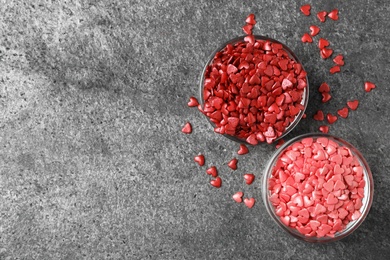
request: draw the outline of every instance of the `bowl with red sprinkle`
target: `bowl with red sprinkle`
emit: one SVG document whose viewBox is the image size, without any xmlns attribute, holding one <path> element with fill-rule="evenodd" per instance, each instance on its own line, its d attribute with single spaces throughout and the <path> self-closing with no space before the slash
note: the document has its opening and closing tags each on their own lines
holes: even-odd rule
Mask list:
<svg viewBox="0 0 390 260">
<path fill-rule="evenodd" d="M 284 137 L 298 124 L 306 109 L 309 97 L 309 91 L 307 74 L 295 54 L 284 44 L 276 40 L 262 36 L 250 34 L 246 36 L 238 37 L 223 44 L 211 54 L 202 72 L 200 80 L 200 104 L 198 108 L 207 118 L 213 127 L 215 132 L 223 135 L 235 141 L 248 143 L 254 145 L 261 143 L 272 143 Z"/>
<path fill-rule="evenodd" d="M 272 157 L 265 169 L 263 177 L 263 198 L 267 211 L 275 222 L 283 229 L 293 236 L 308 242 L 321 243 L 336 241 L 349 235 L 359 227 L 366 217 L 372 204 L 374 188 L 372 174 L 366 161 L 362 155 L 354 146 L 342 139 L 328 134 L 313 133 L 299 136 L 292 139 L 281 146 Z"/>
</svg>

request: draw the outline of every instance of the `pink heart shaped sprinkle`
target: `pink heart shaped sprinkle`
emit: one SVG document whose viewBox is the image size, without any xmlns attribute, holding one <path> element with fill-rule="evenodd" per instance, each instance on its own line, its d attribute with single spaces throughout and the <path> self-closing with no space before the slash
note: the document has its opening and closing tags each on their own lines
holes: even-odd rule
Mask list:
<svg viewBox="0 0 390 260">
<path fill-rule="evenodd" d="M 188 121 L 183 127 L 181 131 L 186 134 L 191 134 L 192 132 L 192 127 L 190 123 Z"/>
<path fill-rule="evenodd" d="M 232 197 L 234 201 L 235 200 L 237 203 L 241 203 L 243 201 L 242 196 L 243 198 L 243 192 L 239 191 L 240 192 L 236 192 Z"/>
<path fill-rule="evenodd" d="M 249 208 L 252 208 L 253 207 L 255 203 L 255 199 L 253 198 L 245 198 L 244 201 L 245 205 Z"/>
</svg>

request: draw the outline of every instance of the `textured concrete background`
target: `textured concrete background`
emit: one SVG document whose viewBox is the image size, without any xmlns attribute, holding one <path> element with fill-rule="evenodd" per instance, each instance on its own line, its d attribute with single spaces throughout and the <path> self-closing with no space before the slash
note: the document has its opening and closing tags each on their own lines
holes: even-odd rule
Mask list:
<svg viewBox="0 0 390 260">
<path fill-rule="evenodd" d="M 0 8 L 0 259 L 315 259 L 390 259 L 390 164 L 389 99 L 390 21 L 388 17 L 390 6 L 388 0 L 320 1 L 311 0 L 213 1 L 154 0 L 150 1 L 32 1 L 1 0 Z M 260 179 L 262 170 L 275 147 L 265 145 L 250 148 L 250 154 L 239 157 L 239 170 L 232 172 L 225 164 L 236 154 L 237 144 L 214 133 L 205 118 L 196 110 L 186 106 L 189 96 L 197 96 L 199 75 L 209 53 L 222 42 L 242 34 L 241 28 L 248 13 L 256 13 L 258 23 L 253 32 L 275 38 L 289 45 L 301 59 L 309 74 L 311 96 L 306 118 L 288 137 L 317 130 L 321 123 L 313 120 L 312 116 L 318 108 L 334 113 L 348 100 L 358 98 L 361 102 L 358 110 L 351 112 L 347 119 L 338 119 L 329 132 L 350 141 L 364 154 L 372 169 L 375 183 L 374 203 L 367 219 L 357 231 L 342 241 L 324 245 L 307 244 L 290 237 L 276 226 L 267 214 L 261 199 Z M 301 44 L 300 37 L 313 23 L 321 26 L 320 36 L 328 39 L 336 53 L 344 54 L 346 64 L 340 74 L 330 75 L 331 60 L 321 61 L 316 44 Z M 192 160 L 200 151 L 206 155 L 206 166 L 217 165 L 223 180 L 223 187 L 217 190 L 209 185 L 209 177 Z M 340 20 L 320 24 L 315 15 L 306 18 L 299 11 L 299 6 L 311 2 L 313 11 L 340 9 Z M 257 199 L 256 207 L 249 209 L 233 201 L 230 196 L 239 190 Z M 324 80 L 331 84 L 333 100 L 322 105 L 317 89 Z M 245 185 L 241 174 L 246 172 L 255 172 L 257 179 L 251 186 Z M 180 130 L 188 119 L 194 126 L 193 135 L 183 135 Z M 363 91 L 363 83 L 366 79 L 375 82 L 378 87 L 368 94 Z"/>
</svg>

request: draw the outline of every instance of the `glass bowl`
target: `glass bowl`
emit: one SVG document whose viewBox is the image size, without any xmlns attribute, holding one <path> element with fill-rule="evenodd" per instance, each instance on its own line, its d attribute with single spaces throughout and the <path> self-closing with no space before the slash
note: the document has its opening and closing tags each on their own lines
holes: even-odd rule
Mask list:
<svg viewBox="0 0 390 260">
<path fill-rule="evenodd" d="M 281 228 L 294 237 L 308 242 L 317 243 L 325 243 L 339 240 L 349 235 L 359 227 L 366 217 L 372 204 L 374 188 L 372 174 L 366 161 L 360 152 L 349 143 L 339 138 L 326 134 L 316 133 L 312 133 L 295 137 L 284 144 L 277 150 L 269 161 L 264 171 L 262 183 L 262 194 L 264 203 L 268 212 L 271 217 Z M 343 223 L 343 227 L 332 231 L 333 234 L 328 234 L 323 237 L 322 229 L 317 229 L 317 232 L 312 230 L 317 228 L 312 226 L 310 220 L 318 220 L 321 215 L 331 214 L 329 208 L 324 213 L 310 213 L 309 221 L 300 226 L 301 232 L 295 227 L 290 226 L 292 222 L 288 223 L 286 220 L 292 220 L 291 215 L 294 211 L 297 212 L 294 206 L 302 206 L 301 208 L 310 208 L 310 198 L 313 202 L 316 195 L 318 199 L 318 192 L 325 192 L 324 199 L 326 196 L 325 186 L 315 186 L 314 190 L 310 194 L 310 190 L 306 191 L 303 187 L 307 188 L 306 184 L 297 189 L 302 198 L 307 199 L 308 204 L 304 203 L 299 205 L 299 200 L 295 200 L 298 196 L 292 194 L 290 203 L 282 192 L 287 191 L 287 181 L 283 184 L 278 193 L 279 186 L 276 186 L 277 183 L 283 183 L 282 178 L 285 179 L 287 175 L 283 177 L 283 173 L 279 172 L 278 169 L 285 169 L 286 165 L 291 164 L 286 157 L 288 151 L 297 151 L 301 153 L 303 158 L 305 158 L 305 148 L 302 148 L 302 140 L 309 141 L 305 143 L 309 145 L 311 138 L 315 142 L 321 142 L 325 145 L 324 138 L 330 142 L 334 142 L 340 147 L 345 147 L 335 153 L 348 153 L 348 156 L 355 157 L 354 164 L 360 165 L 363 170 L 360 172 L 361 178 L 365 182 L 364 191 L 360 190 L 361 202 L 359 202 L 360 210 L 356 203 L 354 209 L 359 211 L 352 220 L 347 220 Z M 335 166 L 334 171 L 330 173 L 315 171 L 315 167 L 307 171 L 303 170 L 304 179 L 300 178 L 296 173 L 301 169 L 305 168 L 305 165 L 312 165 L 307 159 L 303 159 L 303 168 L 300 163 L 302 159 L 295 159 L 293 165 L 300 165 L 301 168 L 294 168 L 294 171 L 290 166 L 290 176 L 295 178 L 298 176 L 298 183 L 296 178 L 295 181 L 294 187 L 298 187 L 299 181 L 306 182 L 313 175 L 330 174 L 328 180 L 333 178 L 331 174 L 335 175 L 339 173 Z M 332 219 L 329 215 L 325 218 L 330 222 L 324 224 L 336 223 L 335 219 L 341 218 L 342 211 L 338 209 L 344 208 L 344 204 L 338 208 L 336 203 L 335 208 L 338 217 Z M 344 174 L 341 181 L 345 184 L 345 188 L 354 187 L 347 184 Z M 357 179 L 356 168 L 352 168 L 352 163 L 350 166 Z M 329 193 L 336 192 L 336 185 Z M 329 155 L 327 160 L 332 157 L 331 150 L 329 150 Z M 357 197 L 351 191 L 348 196 L 352 196 Z M 287 208 L 285 208 L 281 201 L 286 202 Z M 310 233 L 309 229 L 305 231 L 306 226 L 312 228 Z M 285 217 L 290 213 L 290 219 Z M 290 208 L 290 212 L 283 211 Z M 346 209 L 352 210 L 347 205 Z M 311 206 L 318 204 L 318 201 Z M 294 156 L 292 152 L 289 156 Z M 344 173 L 348 171 L 344 168 Z M 340 202 L 342 197 L 338 197 Z M 302 216 L 299 212 L 298 217 Z M 291 201 L 298 202 L 296 204 Z M 326 206 L 329 204 L 321 204 Z M 309 212 L 313 212 L 312 208 Z M 353 201 L 357 201 L 350 198 Z"/>
<path fill-rule="evenodd" d="M 266 141 L 269 143 L 275 142 L 287 135 L 299 122 L 303 116 L 305 112 L 308 103 L 309 97 L 309 84 L 307 76 L 303 66 L 300 62 L 295 54 L 284 44 L 274 39 L 258 35 L 254 35 L 255 41 L 259 41 L 263 43 L 272 43 L 279 44 L 288 56 L 289 59 L 296 63 L 300 65 L 301 69 L 304 73 L 304 77 L 306 85 L 303 90 L 301 98 L 301 102 L 299 103 L 302 107 L 298 114 L 296 114 L 293 120 L 289 122 L 280 136 L 269 141 L 268 138 Z M 224 43 L 217 48 L 209 57 L 205 65 L 201 74 L 199 85 L 200 102 L 202 109 L 204 109 L 205 105 L 204 94 L 206 74 L 211 67 L 217 54 L 218 55 L 229 45 L 233 46 L 245 42 L 245 36 L 241 36 L 243 37 L 238 37 Z M 247 137 L 243 138 L 236 135 L 226 134 L 228 133 L 223 133 L 224 136 L 228 138 L 237 142 L 243 143 L 247 143 L 246 141 Z M 206 115 L 207 119 L 213 127 L 216 133 L 216 125 L 210 117 Z M 264 140 L 257 143 L 266 142 Z M 256 143 L 249 143 L 255 145 Z M 204 114 L 204 111 L 200 109 Z"/>
</svg>

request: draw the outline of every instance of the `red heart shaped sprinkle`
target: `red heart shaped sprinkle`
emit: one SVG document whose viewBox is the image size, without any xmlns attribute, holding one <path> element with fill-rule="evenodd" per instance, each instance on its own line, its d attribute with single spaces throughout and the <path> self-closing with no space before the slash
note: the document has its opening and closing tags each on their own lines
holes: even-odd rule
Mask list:
<svg viewBox="0 0 390 260">
<path fill-rule="evenodd" d="M 304 15 L 309 16 L 310 14 L 311 7 L 310 4 L 307 4 L 302 6 L 301 5 L 300 10 Z"/>
<path fill-rule="evenodd" d="M 329 127 L 325 125 L 323 125 L 319 127 L 319 130 L 324 133 L 328 133 L 329 131 Z"/>
<path fill-rule="evenodd" d="M 245 144 L 240 144 L 240 147 L 238 151 L 236 152 L 240 155 L 243 155 L 248 153 L 249 151 Z"/>
<path fill-rule="evenodd" d="M 345 118 L 349 117 L 348 116 L 348 114 L 349 112 L 347 107 L 345 107 L 337 111 L 337 113 L 340 117 Z"/>
<path fill-rule="evenodd" d="M 327 102 L 331 99 L 331 95 L 327 92 L 323 92 L 322 95 L 322 101 L 321 99 L 322 103 L 326 103 Z"/>
<path fill-rule="evenodd" d="M 241 203 L 243 201 L 242 198 L 244 194 L 242 194 L 244 193 L 240 191 L 236 193 L 232 196 L 233 200 L 234 200 L 238 203 Z"/>
<path fill-rule="evenodd" d="M 246 142 L 252 145 L 257 145 L 258 143 L 258 139 L 256 138 L 256 134 L 252 134 L 250 135 L 246 138 Z"/>
<path fill-rule="evenodd" d="M 310 35 L 314 37 L 314 36 L 318 35 L 319 31 L 320 33 L 320 28 L 318 26 L 314 25 L 313 25 L 309 27 L 311 32 L 310 31 Z"/>
<path fill-rule="evenodd" d="M 190 123 L 188 121 L 184 126 L 181 131 L 186 134 L 188 134 L 192 133 L 192 127 Z"/>
<path fill-rule="evenodd" d="M 243 29 L 243 30 L 245 34 L 250 35 L 252 34 L 253 25 L 249 24 L 247 24 L 241 28 Z"/>
<path fill-rule="evenodd" d="M 248 35 L 244 37 L 244 41 L 247 42 L 251 43 L 252 44 L 256 43 L 255 42 L 255 39 L 253 35 Z"/>
<path fill-rule="evenodd" d="M 255 178 L 255 175 L 253 174 L 244 174 L 244 179 L 246 180 L 246 184 L 250 185 L 251 184 L 252 184 Z"/>
<path fill-rule="evenodd" d="M 374 83 L 367 81 L 366 80 L 364 87 L 364 88 L 366 92 L 370 92 L 372 89 L 376 88 L 376 85 Z"/>
<path fill-rule="evenodd" d="M 332 55 L 333 51 L 332 49 L 325 48 L 320 51 L 321 56 L 323 59 L 327 59 L 328 58 Z"/>
<path fill-rule="evenodd" d="M 318 90 L 320 93 L 329 92 L 330 92 L 330 88 L 328 84 L 325 82 L 321 84 Z"/>
<path fill-rule="evenodd" d="M 327 13 L 326 11 L 321 11 L 317 13 L 317 17 L 322 23 L 326 21 L 326 17 Z"/>
<path fill-rule="evenodd" d="M 321 50 L 330 45 L 329 41 L 323 38 L 320 38 L 318 44 L 319 49 Z"/>
<path fill-rule="evenodd" d="M 196 162 L 201 166 L 203 166 L 205 162 L 205 157 L 201 154 L 198 155 L 194 157 L 194 161 Z"/>
<path fill-rule="evenodd" d="M 331 11 L 328 15 L 328 17 L 332 19 L 333 20 L 338 20 L 339 18 L 338 13 L 338 9 L 335 9 Z"/>
<path fill-rule="evenodd" d="M 256 23 L 255 16 L 252 12 L 251 14 L 249 14 L 245 21 L 247 24 L 255 25 Z"/>
<path fill-rule="evenodd" d="M 344 60 L 343 60 L 344 58 L 342 54 L 337 55 L 334 59 L 333 58 L 334 63 L 340 66 L 343 66 L 344 64 Z"/>
<path fill-rule="evenodd" d="M 231 169 L 236 170 L 237 168 L 237 164 L 238 160 L 235 158 L 232 159 L 232 160 L 228 162 L 228 165 Z"/>
<path fill-rule="evenodd" d="M 337 66 L 333 66 L 330 70 L 330 73 L 333 74 L 337 73 L 341 71 L 340 66 L 336 65 Z"/>
<path fill-rule="evenodd" d="M 332 124 L 337 121 L 338 117 L 329 113 L 327 115 L 327 119 L 330 124 Z"/>
<path fill-rule="evenodd" d="M 349 101 L 347 102 L 347 106 L 352 110 L 356 110 L 359 104 L 359 101 L 357 100 L 352 100 L 354 101 Z"/>
<path fill-rule="evenodd" d="M 245 205 L 249 208 L 252 208 L 253 207 L 255 203 L 255 199 L 253 198 L 245 198 L 244 201 Z"/>
<path fill-rule="evenodd" d="M 313 42 L 312 38 L 308 33 L 304 33 L 304 34 L 301 39 L 302 42 L 304 43 L 309 42 L 307 43 L 311 43 Z"/>
<path fill-rule="evenodd" d="M 188 104 L 189 107 L 195 107 L 199 105 L 198 100 L 194 97 L 190 97 Z"/>
<path fill-rule="evenodd" d="M 216 177 L 218 176 L 218 172 L 216 167 L 214 166 L 211 167 L 206 170 L 206 172 L 209 176 L 210 175 L 215 178 Z"/>
<path fill-rule="evenodd" d="M 322 110 L 318 110 L 317 112 L 313 117 L 314 120 L 319 121 L 323 121 L 324 119 L 324 114 Z"/>
<path fill-rule="evenodd" d="M 222 183 L 222 181 L 220 177 L 216 177 L 215 179 L 210 181 L 210 184 L 215 187 L 218 188 L 220 188 Z"/>
</svg>

